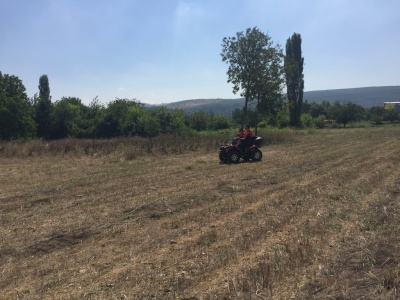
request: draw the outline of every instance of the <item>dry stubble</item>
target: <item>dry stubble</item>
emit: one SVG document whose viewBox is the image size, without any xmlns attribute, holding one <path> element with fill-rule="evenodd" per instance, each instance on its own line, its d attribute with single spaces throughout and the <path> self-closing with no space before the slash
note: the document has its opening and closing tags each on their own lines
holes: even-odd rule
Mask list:
<svg viewBox="0 0 400 300">
<path fill-rule="evenodd" d="M 296 141 L 265 147 L 263 162 L 226 165 L 218 163 L 217 153 L 196 151 L 188 154 L 153 156 L 138 160 L 100 158 L 49 156 L 25 158 L 1 159 L 0 170 L 1 247 L 0 252 L 1 273 L 0 288 L 7 299 L 185 299 L 330 299 L 397 299 L 399 295 L 400 245 L 399 241 L 400 155 L 400 130 L 396 127 L 381 129 L 335 130 L 296 137 Z"/>
</svg>

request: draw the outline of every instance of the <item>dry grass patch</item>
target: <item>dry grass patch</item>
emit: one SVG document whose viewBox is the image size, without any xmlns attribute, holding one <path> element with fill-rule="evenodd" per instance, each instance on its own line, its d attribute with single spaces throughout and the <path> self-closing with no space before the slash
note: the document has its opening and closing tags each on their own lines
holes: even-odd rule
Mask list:
<svg viewBox="0 0 400 300">
<path fill-rule="evenodd" d="M 198 150 L 176 155 L 168 152 L 129 160 L 122 151 L 108 156 L 36 155 L 22 157 L 0 158 L 0 266 L 1 270 L 0 288 L 5 299 L 301 299 L 399 299 L 399 258 L 400 136 L 400 127 L 380 129 L 330 130 L 319 133 L 290 135 L 291 142 L 263 147 L 263 162 L 233 165 L 219 164 L 216 151 Z"/>
</svg>

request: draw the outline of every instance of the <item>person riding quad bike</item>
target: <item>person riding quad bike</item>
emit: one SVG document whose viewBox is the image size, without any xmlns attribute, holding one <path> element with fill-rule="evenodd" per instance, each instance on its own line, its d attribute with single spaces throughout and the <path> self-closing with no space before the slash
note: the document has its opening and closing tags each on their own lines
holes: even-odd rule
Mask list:
<svg viewBox="0 0 400 300">
<path fill-rule="evenodd" d="M 243 133 L 241 138 L 240 136 L 240 142 L 239 146 L 240 146 L 242 152 L 245 153 L 248 149 L 251 144 L 252 144 L 253 140 L 253 133 L 249 125 L 246 125 Z"/>
<path fill-rule="evenodd" d="M 246 129 L 243 133 L 239 133 L 233 141 L 228 145 L 222 145 L 220 148 L 219 155 L 220 161 L 226 163 L 230 162 L 233 163 L 239 163 L 241 158 L 246 161 L 251 160 L 256 161 L 260 161 L 262 158 L 262 153 L 260 149 L 261 145 L 262 139 L 261 137 L 253 136 L 250 126 L 246 125 Z M 238 131 L 241 132 L 241 130 Z"/>
</svg>

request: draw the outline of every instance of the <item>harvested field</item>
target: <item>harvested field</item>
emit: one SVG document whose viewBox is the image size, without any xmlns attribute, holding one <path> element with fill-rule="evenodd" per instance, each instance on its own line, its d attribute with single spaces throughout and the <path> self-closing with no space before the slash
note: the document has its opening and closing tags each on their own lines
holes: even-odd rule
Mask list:
<svg viewBox="0 0 400 300">
<path fill-rule="evenodd" d="M 132 160 L 107 156 L 102 157 L 50 155 L 20 158 L 0 157 L 0 287 L 2 299 L 373 299 L 400 299 L 400 127 L 326 130 L 308 134 L 298 134 L 288 141 L 262 147 L 263 159 L 260 163 L 220 164 L 216 150 L 187 152 L 183 154 L 153 155 Z"/>
</svg>

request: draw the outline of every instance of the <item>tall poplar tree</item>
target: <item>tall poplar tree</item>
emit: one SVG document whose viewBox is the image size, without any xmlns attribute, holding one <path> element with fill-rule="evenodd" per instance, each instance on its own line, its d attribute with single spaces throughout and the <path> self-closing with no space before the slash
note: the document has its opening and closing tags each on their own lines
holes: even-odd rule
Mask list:
<svg viewBox="0 0 400 300">
<path fill-rule="evenodd" d="M 302 108 L 303 101 L 304 83 L 303 67 L 304 63 L 304 59 L 302 56 L 301 41 L 302 43 L 301 34 L 295 33 L 286 41 L 286 54 L 284 60 L 284 64 L 285 76 L 287 88 L 287 96 L 289 104 L 290 124 L 292 126 L 300 126 L 300 119 Z"/>
<path fill-rule="evenodd" d="M 49 82 L 47 75 L 42 75 L 39 79 L 39 97 L 37 103 L 35 104 L 36 108 L 36 113 L 35 117 L 37 125 L 37 136 L 43 138 L 49 138 L 51 122 L 50 118 L 51 108 L 51 100 Z"/>
</svg>

